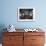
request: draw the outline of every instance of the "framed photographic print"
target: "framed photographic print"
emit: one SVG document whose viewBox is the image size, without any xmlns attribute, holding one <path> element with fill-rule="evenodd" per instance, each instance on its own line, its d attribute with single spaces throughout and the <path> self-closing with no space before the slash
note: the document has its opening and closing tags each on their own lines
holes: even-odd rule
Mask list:
<svg viewBox="0 0 46 46">
<path fill-rule="evenodd" d="M 18 21 L 35 21 L 35 8 L 27 7 L 19 7 L 18 10 L 18 19 L 17 17 Z"/>
</svg>

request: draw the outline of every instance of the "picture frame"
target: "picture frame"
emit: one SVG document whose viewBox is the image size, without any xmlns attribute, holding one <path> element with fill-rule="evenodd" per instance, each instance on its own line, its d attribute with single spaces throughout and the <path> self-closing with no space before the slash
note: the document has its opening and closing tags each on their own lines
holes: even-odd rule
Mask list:
<svg viewBox="0 0 46 46">
<path fill-rule="evenodd" d="M 35 21 L 35 8 L 27 7 L 19 7 L 18 10 L 18 16 L 17 17 L 18 21 Z"/>
</svg>

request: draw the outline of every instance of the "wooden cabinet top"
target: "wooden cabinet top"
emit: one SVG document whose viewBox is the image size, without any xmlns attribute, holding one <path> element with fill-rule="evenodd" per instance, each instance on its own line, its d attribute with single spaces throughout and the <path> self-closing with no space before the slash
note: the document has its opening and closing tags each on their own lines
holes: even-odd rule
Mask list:
<svg viewBox="0 0 46 46">
<path fill-rule="evenodd" d="M 10 35 L 11 37 L 11 35 L 15 36 L 13 35 L 18 36 L 23 36 L 23 35 L 25 36 L 28 35 L 26 36 L 33 35 L 37 36 L 35 35 L 40 36 L 45 35 L 45 33 L 43 32 L 3 32 L 3 35 Z"/>
</svg>

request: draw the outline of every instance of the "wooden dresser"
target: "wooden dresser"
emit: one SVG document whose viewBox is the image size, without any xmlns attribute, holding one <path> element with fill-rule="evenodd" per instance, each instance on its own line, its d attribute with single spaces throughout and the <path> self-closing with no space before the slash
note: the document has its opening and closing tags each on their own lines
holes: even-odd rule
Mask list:
<svg viewBox="0 0 46 46">
<path fill-rule="evenodd" d="M 5 46 L 44 46 L 44 40 L 45 42 L 44 38 L 45 39 L 44 35 L 45 37 L 44 33 L 45 34 L 44 32 L 3 32 L 3 40 L 2 45 Z"/>
</svg>

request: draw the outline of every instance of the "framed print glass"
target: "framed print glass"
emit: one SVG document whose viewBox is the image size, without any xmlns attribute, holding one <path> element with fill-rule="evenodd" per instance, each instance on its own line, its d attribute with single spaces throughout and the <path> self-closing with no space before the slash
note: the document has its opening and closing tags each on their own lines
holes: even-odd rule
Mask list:
<svg viewBox="0 0 46 46">
<path fill-rule="evenodd" d="M 18 10 L 18 19 L 17 17 L 18 21 L 35 21 L 35 8 L 25 7 L 19 7 Z"/>
</svg>

